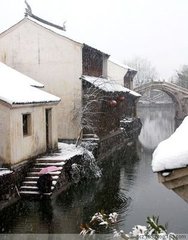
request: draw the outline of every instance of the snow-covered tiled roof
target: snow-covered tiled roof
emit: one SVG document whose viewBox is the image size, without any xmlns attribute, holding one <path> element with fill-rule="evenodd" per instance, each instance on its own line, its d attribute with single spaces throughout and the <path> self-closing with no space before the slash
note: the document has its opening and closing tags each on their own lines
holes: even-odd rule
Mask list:
<svg viewBox="0 0 188 240">
<path fill-rule="evenodd" d="M 15 80 L 19 79 L 19 83 L 23 83 L 27 82 L 28 85 L 40 88 L 44 88 L 44 85 L 25 75 L 17 71 L 1 62 L 0 63 L 0 70 L 1 78 L 3 78 L 5 77 L 9 79 L 15 79 Z M 4 79 L 0 79 L 2 80 Z"/>
<path fill-rule="evenodd" d="M 83 75 L 81 78 L 82 79 L 92 84 L 96 87 L 106 92 L 121 92 L 128 93 L 136 97 L 139 97 L 142 96 L 138 93 L 127 88 L 126 88 L 112 80 L 108 80 L 110 79 L 96 77 Z"/>
<path fill-rule="evenodd" d="M 43 85 L 19 72 L 15 70 L 0 62 L 0 100 L 5 102 L 11 105 L 20 104 L 35 104 L 42 103 L 59 102 L 60 98 L 55 96 L 40 89 L 39 88 L 43 87 Z"/>
</svg>

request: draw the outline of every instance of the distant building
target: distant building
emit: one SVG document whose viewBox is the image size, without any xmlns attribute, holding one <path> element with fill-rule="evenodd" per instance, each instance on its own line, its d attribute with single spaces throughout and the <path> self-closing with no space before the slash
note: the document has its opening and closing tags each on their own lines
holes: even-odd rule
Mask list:
<svg viewBox="0 0 188 240">
<path fill-rule="evenodd" d="M 48 149 L 53 149 L 57 147 L 58 138 L 57 137 L 57 130 L 56 107 L 60 100 L 61 99 L 42 90 L 43 85 L 1 63 L 0 64 L 0 134 L 1 138 L 0 145 L 0 161 L 1 165 L 14 165 L 23 161 L 24 160 L 29 159 L 43 153 Z"/>
<path fill-rule="evenodd" d="M 61 103 L 58 106 L 58 137 L 62 140 L 73 140 L 77 138 L 81 130 L 82 106 L 84 90 L 83 89 L 83 79 L 81 75 L 105 79 L 109 78 L 123 86 L 132 87 L 132 80 L 136 72 L 135 70 L 108 60 L 109 55 L 92 47 L 69 38 L 66 32 L 45 21 L 39 21 L 28 16 L 4 32 L 0 34 L 0 60 L 8 65 L 25 74 L 35 79 L 44 85 L 46 90 L 62 99 Z M 139 97 L 134 95 L 134 99 Z"/>
<path fill-rule="evenodd" d="M 115 79 L 117 83 L 118 83 L 123 86 L 132 90 L 133 88 L 133 80 L 137 72 L 136 70 L 124 64 L 120 63 L 115 60 L 111 58 L 109 58 L 108 61 L 108 68 L 107 73 L 108 71 L 108 77 L 113 80 Z"/>
</svg>

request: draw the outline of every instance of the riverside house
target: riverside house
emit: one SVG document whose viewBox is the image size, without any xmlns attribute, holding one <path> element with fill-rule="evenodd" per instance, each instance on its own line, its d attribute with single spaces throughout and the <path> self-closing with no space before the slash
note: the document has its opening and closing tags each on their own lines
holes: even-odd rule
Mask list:
<svg viewBox="0 0 188 240">
<path fill-rule="evenodd" d="M 79 41 L 74 40 L 60 27 L 36 17 L 34 18 L 32 14 L 26 14 L 27 16 L 19 22 L 0 34 L 0 60 L 6 64 L 23 73 L 35 79 L 45 86 L 44 89 L 53 94 L 63 99 L 58 106 L 58 138 L 61 140 L 76 140 L 82 128 L 82 113 L 84 97 L 84 91 L 85 82 L 91 77 L 99 78 L 105 81 L 109 80 L 122 86 L 121 90 L 125 86 L 131 89 L 133 77 L 136 73 L 135 70 L 123 65 L 116 63 L 109 59 L 109 55 L 105 53 Z M 140 95 L 131 93 L 130 89 L 124 89 L 123 91 L 132 103 L 134 107 L 131 106 L 133 113 L 128 115 L 135 115 L 135 105 Z M 116 127 L 119 126 L 119 117 L 117 121 Z M 115 112 L 110 110 L 110 115 Z M 118 95 L 116 91 L 114 98 Z M 109 96 L 112 100 L 114 96 Z M 109 94 L 113 95 L 113 91 Z M 114 117 L 118 116 L 115 113 Z M 105 131 L 106 135 L 109 132 Z"/>
<path fill-rule="evenodd" d="M 56 105 L 60 102 L 60 98 L 46 92 L 42 90 L 43 85 L 9 67 L 2 63 L 0 63 L 0 134 L 1 138 L 0 145 L 0 166 L 11 166 L 18 165 L 19 163 L 43 153 L 47 150 L 56 148 L 58 143 L 57 130 Z"/>
</svg>

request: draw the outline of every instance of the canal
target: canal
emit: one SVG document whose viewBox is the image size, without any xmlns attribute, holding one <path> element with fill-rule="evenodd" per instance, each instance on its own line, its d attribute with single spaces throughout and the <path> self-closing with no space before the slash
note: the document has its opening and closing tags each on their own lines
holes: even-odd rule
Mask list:
<svg viewBox="0 0 188 240">
<path fill-rule="evenodd" d="M 87 223 L 95 212 L 102 210 L 108 213 L 114 211 L 118 212 L 119 216 L 119 221 L 116 228 L 129 232 L 135 224 L 145 225 L 146 216 L 158 216 L 162 224 L 168 223 L 168 230 L 177 233 L 188 233 L 188 204 L 173 192 L 165 188 L 162 184 L 158 183 L 157 175 L 152 172 L 151 167 L 152 152 L 159 142 L 173 133 L 175 124 L 174 119 L 174 110 L 173 105 L 158 107 L 142 107 L 138 108 L 138 115 L 142 119 L 143 127 L 141 133 L 137 141 L 133 142 L 119 153 L 106 160 L 102 165 L 103 177 L 96 181 L 78 184 L 72 187 L 67 192 L 60 195 L 52 201 L 22 201 L 7 210 L 0 217 L 0 233 L 79 233 L 80 229 L 79 227 L 81 223 Z"/>
</svg>

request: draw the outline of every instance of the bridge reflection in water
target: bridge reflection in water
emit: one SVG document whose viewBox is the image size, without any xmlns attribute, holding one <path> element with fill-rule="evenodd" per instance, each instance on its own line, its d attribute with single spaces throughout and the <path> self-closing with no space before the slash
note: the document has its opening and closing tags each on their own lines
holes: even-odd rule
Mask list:
<svg viewBox="0 0 188 240">
<path fill-rule="evenodd" d="M 139 136 L 139 140 L 142 146 L 147 149 L 152 151 L 157 147 L 158 143 L 165 139 L 166 139 L 174 132 L 175 128 L 175 124 L 173 120 L 175 115 L 175 112 L 173 104 L 169 105 L 162 104 L 161 106 L 163 110 L 164 111 L 159 111 L 160 107 L 150 107 L 144 108 L 144 109 L 139 107 L 137 110 L 137 114 L 140 118 L 143 125 L 141 132 Z"/>
</svg>

